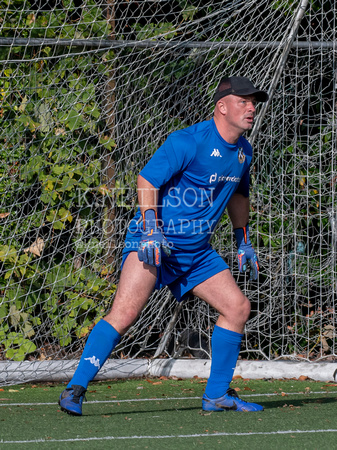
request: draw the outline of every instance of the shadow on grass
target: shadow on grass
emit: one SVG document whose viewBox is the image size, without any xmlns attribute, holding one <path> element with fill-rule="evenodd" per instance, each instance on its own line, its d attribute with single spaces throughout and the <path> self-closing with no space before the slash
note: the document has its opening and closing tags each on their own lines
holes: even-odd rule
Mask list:
<svg viewBox="0 0 337 450">
<path fill-rule="evenodd" d="M 157 408 L 131 408 L 126 409 L 121 406 L 122 410 L 116 411 L 116 409 L 112 410 L 111 407 L 104 407 L 105 411 L 101 412 L 90 413 L 88 410 L 89 404 L 84 412 L 84 416 L 95 416 L 103 414 L 107 415 L 132 414 L 145 414 L 162 412 L 163 413 L 177 411 L 200 411 L 200 414 L 207 414 L 207 412 L 203 412 L 201 406 L 201 400 L 200 402 L 200 406 L 178 406 L 176 405 L 171 407 Z M 281 399 L 264 401 L 259 401 L 258 404 L 262 405 L 266 410 L 282 408 L 286 405 L 289 407 L 303 407 L 307 405 L 316 405 L 337 403 L 337 396 L 332 397 L 308 398 L 306 395 L 301 398 L 295 399 L 290 396 L 285 396 Z"/>
<path fill-rule="evenodd" d="M 294 407 L 301 407 L 312 404 L 328 404 L 337 402 L 337 396 L 331 397 L 326 397 L 322 398 L 322 397 L 311 398 L 303 394 L 303 397 L 294 399 L 293 397 L 289 396 L 285 396 L 280 399 L 278 398 L 274 400 L 268 400 L 268 402 L 263 401 L 258 403 L 264 406 L 265 410 L 278 408 L 283 407 L 286 403 L 289 407 L 291 405 Z"/>
</svg>

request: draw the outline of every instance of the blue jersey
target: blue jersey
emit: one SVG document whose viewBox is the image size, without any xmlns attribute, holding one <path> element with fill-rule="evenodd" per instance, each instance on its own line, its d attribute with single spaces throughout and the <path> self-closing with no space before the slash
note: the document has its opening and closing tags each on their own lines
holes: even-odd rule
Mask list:
<svg viewBox="0 0 337 450">
<path fill-rule="evenodd" d="M 240 137 L 236 144 L 229 144 L 220 136 L 213 119 L 211 119 L 172 133 L 156 152 L 140 173 L 150 183 L 159 190 L 158 213 L 159 222 L 166 237 L 177 248 L 189 250 L 199 248 L 207 245 L 213 232 L 225 209 L 228 202 L 234 193 L 239 192 L 248 198 L 249 192 L 249 168 L 252 157 L 252 147 L 245 138 Z M 129 231 L 136 232 L 135 223 L 140 217 L 139 210 Z"/>
</svg>

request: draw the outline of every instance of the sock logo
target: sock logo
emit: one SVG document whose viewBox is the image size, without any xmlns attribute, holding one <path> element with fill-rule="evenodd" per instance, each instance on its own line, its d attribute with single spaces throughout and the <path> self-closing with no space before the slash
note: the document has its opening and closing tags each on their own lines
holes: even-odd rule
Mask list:
<svg viewBox="0 0 337 450">
<path fill-rule="evenodd" d="M 99 359 L 94 356 L 88 358 L 84 358 L 84 360 L 89 360 L 91 364 L 92 364 L 99 369 L 100 369 L 100 363 Z"/>
</svg>

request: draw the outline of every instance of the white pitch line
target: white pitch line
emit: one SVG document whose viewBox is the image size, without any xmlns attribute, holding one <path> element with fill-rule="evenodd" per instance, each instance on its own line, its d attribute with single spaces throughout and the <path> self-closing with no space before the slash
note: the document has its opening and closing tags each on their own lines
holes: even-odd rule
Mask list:
<svg viewBox="0 0 337 450">
<path fill-rule="evenodd" d="M 165 398 L 148 398 L 140 399 L 138 398 L 134 399 L 112 400 L 100 400 L 86 401 L 85 403 L 86 405 L 91 404 L 102 404 L 119 403 L 142 402 L 158 401 L 169 400 L 181 400 L 196 399 L 201 400 L 201 397 L 182 397 L 172 398 L 169 397 Z M 54 405 L 58 402 L 48 402 L 44 403 L 12 403 L 0 404 L 0 406 L 37 406 L 50 405 Z"/>
<path fill-rule="evenodd" d="M 163 401 L 191 400 L 201 400 L 200 396 L 196 397 L 171 397 L 149 398 L 140 399 L 140 398 L 131 399 L 113 400 L 98 400 L 86 401 L 85 404 L 100 404 L 121 403 L 140 402 Z M 337 391 L 311 391 L 307 393 L 305 392 L 294 392 L 288 393 L 284 392 L 276 393 L 254 394 L 240 394 L 240 397 L 244 397 L 248 398 L 253 397 L 261 397 L 280 396 L 284 397 L 294 395 L 298 395 L 327 394 L 337 394 Z M 57 404 L 57 402 L 45 402 L 9 403 L 0 403 L 0 407 L 3 406 L 48 406 Z"/>
<path fill-rule="evenodd" d="M 81 438 L 59 439 L 48 439 L 26 440 L 8 441 L 0 440 L 0 444 L 19 444 L 40 443 L 72 442 L 95 441 L 117 440 L 152 439 L 168 439 L 187 438 L 214 437 L 227 436 L 225 437 L 234 436 L 238 437 L 243 436 L 254 436 L 275 435 L 298 434 L 330 433 L 337 433 L 337 429 L 319 429 L 317 430 L 291 430 L 260 432 L 229 433 L 224 432 L 212 433 L 189 434 L 183 435 L 182 434 L 176 435 L 157 435 L 131 436 L 111 436 L 95 437 Z"/>
</svg>

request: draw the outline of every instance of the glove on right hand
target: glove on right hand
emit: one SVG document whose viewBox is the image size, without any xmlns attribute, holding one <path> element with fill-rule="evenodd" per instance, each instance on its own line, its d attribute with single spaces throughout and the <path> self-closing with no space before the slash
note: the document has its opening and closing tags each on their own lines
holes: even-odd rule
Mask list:
<svg viewBox="0 0 337 450">
<path fill-rule="evenodd" d="M 171 252 L 169 243 L 163 234 L 161 230 L 157 225 L 157 219 L 155 211 L 151 209 L 145 211 L 143 215 L 143 226 L 142 237 L 138 249 L 138 256 L 139 260 L 149 265 L 157 267 L 161 266 L 161 248 L 167 256 L 170 256 Z"/>
</svg>

